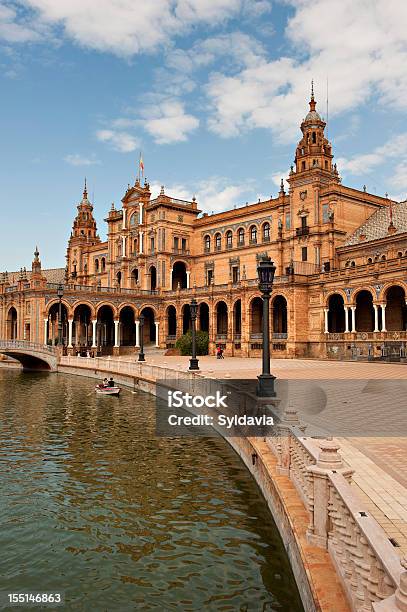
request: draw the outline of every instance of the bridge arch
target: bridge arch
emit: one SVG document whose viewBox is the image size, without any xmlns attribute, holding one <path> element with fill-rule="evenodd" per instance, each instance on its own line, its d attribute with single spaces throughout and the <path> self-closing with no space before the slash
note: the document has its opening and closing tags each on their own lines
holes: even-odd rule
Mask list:
<svg viewBox="0 0 407 612">
<path fill-rule="evenodd" d="M 0 353 L 16 360 L 20 362 L 24 370 L 35 371 L 57 371 L 57 356 L 54 347 L 26 341 L 18 340 L 0 340 Z"/>
</svg>

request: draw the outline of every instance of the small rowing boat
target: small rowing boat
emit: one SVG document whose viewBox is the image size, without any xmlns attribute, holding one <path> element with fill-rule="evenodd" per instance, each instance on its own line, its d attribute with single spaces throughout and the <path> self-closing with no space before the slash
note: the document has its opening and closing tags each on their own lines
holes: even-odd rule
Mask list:
<svg viewBox="0 0 407 612">
<path fill-rule="evenodd" d="M 121 390 L 121 388 L 116 386 L 111 386 L 97 385 L 95 388 L 96 393 L 104 395 L 113 395 L 118 396 Z"/>
</svg>

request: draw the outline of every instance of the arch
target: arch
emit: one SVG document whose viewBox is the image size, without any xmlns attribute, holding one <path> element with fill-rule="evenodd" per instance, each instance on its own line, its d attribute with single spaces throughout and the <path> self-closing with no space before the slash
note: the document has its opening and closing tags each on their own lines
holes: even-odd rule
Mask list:
<svg viewBox="0 0 407 612">
<path fill-rule="evenodd" d="M 263 301 L 261 297 L 256 296 L 251 300 L 250 305 L 250 334 L 258 334 L 262 333 L 263 313 Z"/>
<path fill-rule="evenodd" d="M 227 304 L 223 301 L 219 301 L 216 305 L 216 333 L 219 335 L 227 335 L 228 329 L 228 309 Z"/>
<path fill-rule="evenodd" d="M 103 257 L 101 259 L 101 271 L 103 274 L 106 270 L 106 259 L 107 258 Z"/>
<path fill-rule="evenodd" d="M 215 250 L 221 250 L 222 246 L 222 237 L 220 232 L 217 232 L 214 237 L 215 246 Z"/>
<path fill-rule="evenodd" d="M 114 345 L 114 327 L 115 311 L 114 307 L 108 304 L 104 304 L 97 309 L 97 345 L 102 347 L 102 352 L 109 353 Z"/>
<path fill-rule="evenodd" d="M 152 265 L 149 270 L 150 282 L 150 289 L 151 291 L 155 291 L 157 288 L 157 270 L 155 266 L 153 265 Z"/>
<path fill-rule="evenodd" d="M 51 308 L 56 305 L 59 305 L 59 299 L 55 298 L 48 303 L 45 310 L 44 317 L 48 317 L 50 312 Z M 68 313 L 68 316 L 72 311 L 72 309 L 69 303 L 63 299 L 61 301 L 63 306 L 64 306 Z"/>
<path fill-rule="evenodd" d="M 209 323 L 210 319 L 209 312 L 209 305 L 205 302 L 201 302 L 199 305 L 198 309 L 199 317 L 199 328 L 201 331 L 205 331 L 209 333 Z"/>
<path fill-rule="evenodd" d="M 273 333 L 278 334 L 288 334 L 288 316 L 287 302 L 286 298 L 282 295 L 278 295 L 274 297 L 272 302 L 273 314 Z"/>
<path fill-rule="evenodd" d="M 328 293 L 326 297 L 325 306 L 327 308 L 329 308 L 329 302 L 330 298 L 334 295 L 338 295 L 341 296 L 345 303 L 347 301 L 347 297 L 345 293 L 345 292 L 340 289 L 334 289 L 329 292 Z"/>
<path fill-rule="evenodd" d="M 8 311 L 7 316 L 7 339 L 14 340 L 18 338 L 18 317 L 16 308 L 13 306 L 11 306 Z"/>
<path fill-rule="evenodd" d="M 120 345 L 127 346 L 135 346 L 136 342 L 136 335 L 135 314 L 134 309 L 131 305 L 126 305 L 121 308 L 119 316 L 120 326 Z"/>
<path fill-rule="evenodd" d="M 182 333 L 185 334 L 191 329 L 191 316 L 190 307 L 189 303 L 182 305 Z"/>
<path fill-rule="evenodd" d="M 373 332 L 374 328 L 374 318 L 373 297 L 371 292 L 367 290 L 360 290 L 356 296 L 356 331 L 365 332 Z"/>
<path fill-rule="evenodd" d="M 393 287 L 400 287 L 406 294 L 407 296 L 407 285 L 402 282 L 403 281 L 394 280 L 385 283 L 380 292 L 378 299 L 378 301 L 382 301 L 385 302 L 387 298 L 387 294 L 389 290 Z"/>
<path fill-rule="evenodd" d="M 257 226 L 253 224 L 253 225 L 250 226 L 249 231 L 249 239 L 251 244 L 256 244 L 257 242 Z"/>
<path fill-rule="evenodd" d="M 345 316 L 344 299 L 342 295 L 338 293 L 333 293 L 335 294 L 331 294 L 328 300 L 328 331 L 335 333 L 344 333 L 345 329 Z"/>
<path fill-rule="evenodd" d="M 204 251 L 206 252 L 210 252 L 211 248 L 211 238 L 209 234 L 206 234 L 204 238 Z"/>
<path fill-rule="evenodd" d="M 237 231 L 237 240 L 238 246 L 243 246 L 245 242 L 245 231 L 243 227 L 240 227 Z"/>
<path fill-rule="evenodd" d="M 271 237 L 271 227 L 269 222 L 267 220 L 262 226 L 262 241 L 265 242 L 269 242 Z"/>
<path fill-rule="evenodd" d="M 399 285 L 392 285 L 386 289 L 386 325 L 387 331 L 405 331 L 407 328 L 407 318 L 406 295 L 404 288 Z"/>
<path fill-rule="evenodd" d="M 167 328 L 167 336 L 169 336 L 176 337 L 177 333 L 177 313 L 176 309 L 174 305 L 169 305 L 167 308 L 166 312 Z"/>
<path fill-rule="evenodd" d="M 370 294 L 373 300 L 376 298 L 375 293 L 373 289 L 369 287 L 362 287 L 358 289 L 357 290 L 353 296 L 353 305 L 356 305 L 358 295 L 363 291 L 364 291 Z"/>
<path fill-rule="evenodd" d="M 156 341 L 155 313 L 154 309 L 150 306 L 146 306 L 140 311 L 140 315 L 144 316 L 143 334 L 143 338 L 144 344 L 149 344 Z"/>
<path fill-rule="evenodd" d="M 48 330 L 47 343 L 54 345 L 59 344 L 59 301 L 55 301 L 48 309 Z M 68 310 L 65 304 L 62 301 L 61 306 L 62 336 L 62 344 L 65 345 L 67 344 L 68 329 L 67 319 L 68 321 Z"/>
<path fill-rule="evenodd" d="M 73 345 L 76 347 L 90 347 L 92 343 L 92 309 L 87 303 L 79 303 L 73 310 Z"/>
<path fill-rule="evenodd" d="M 187 270 L 185 262 L 178 261 L 174 263 L 172 270 L 172 290 L 177 290 L 179 285 L 181 289 L 187 288 Z"/>
<path fill-rule="evenodd" d="M 242 308 L 241 299 L 238 299 L 234 302 L 233 307 L 233 333 L 235 337 L 241 335 L 242 321 Z"/>
</svg>

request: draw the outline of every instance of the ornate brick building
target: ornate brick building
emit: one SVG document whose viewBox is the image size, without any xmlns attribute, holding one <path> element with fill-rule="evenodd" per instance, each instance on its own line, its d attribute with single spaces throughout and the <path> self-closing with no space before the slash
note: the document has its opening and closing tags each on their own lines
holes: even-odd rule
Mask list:
<svg viewBox="0 0 407 612">
<path fill-rule="evenodd" d="M 86 186 L 79 204 L 68 243 L 66 269 L 42 270 L 37 249 L 31 272 L 3 273 L 0 279 L 0 333 L 3 338 L 52 343 L 57 338 L 58 318 L 57 285 L 63 283 L 62 311 L 64 344 L 69 351 L 86 350 L 121 353 L 137 351 L 140 339 L 139 315 L 145 316 L 144 341 L 160 347 L 172 347 L 179 336 L 190 327 L 189 302 L 194 294 L 199 304 L 198 328 L 209 332 L 211 353 L 217 344 L 223 344 L 227 355 L 252 356 L 261 351 L 261 300 L 257 285 L 256 263 L 266 252 L 275 261 L 277 269 L 271 309 L 273 355 L 282 357 L 303 356 L 344 358 L 359 355 L 379 356 L 389 350 L 395 355 L 403 354 L 406 325 L 407 202 L 400 203 L 343 185 L 333 159 L 332 146 L 325 136 L 325 123 L 316 110 L 316 103 L 312 92 L 309 111 L 301 125 L 302 135 L 288 179 L 289 191 L 285 190 L 283 180 L 277 197 L 217 214 L 202 214 L 195 199 L 185 201 L 170 197 L 162 188 L 159 196 L 152 200 L 148 183 L 137 180 L 124 194 L 121 209 L 112 207 L 107 216 L 107 241 L 100 240 Z"/>
</svg>

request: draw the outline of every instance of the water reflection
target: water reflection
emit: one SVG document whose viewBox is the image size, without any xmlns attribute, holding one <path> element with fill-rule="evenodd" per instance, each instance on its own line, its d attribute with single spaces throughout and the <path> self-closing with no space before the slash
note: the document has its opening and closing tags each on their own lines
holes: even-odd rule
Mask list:
<svg viewBox="0 0 407 612">
<path fill-rule="evenodd" d="M 0 590 L 65 591 L 66 610 L 272 610 L 297 611 L 302 609 L 285 552 L 261 495 L 237 456 L 223 440 L 214 438 L 165 439 L 155 437 L 154 397 L 125 391 L 120 398 L 96 396 L 92 380 L 60 375 L 32 375 L 0 371 L 0 477 L 2 496 L 0 511 Z"/>
</svg>

